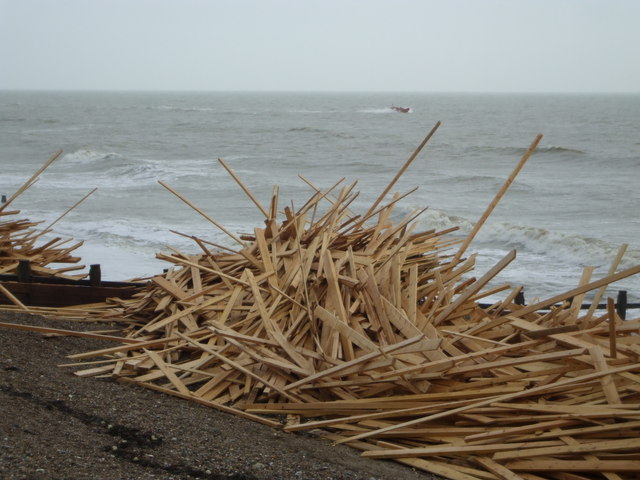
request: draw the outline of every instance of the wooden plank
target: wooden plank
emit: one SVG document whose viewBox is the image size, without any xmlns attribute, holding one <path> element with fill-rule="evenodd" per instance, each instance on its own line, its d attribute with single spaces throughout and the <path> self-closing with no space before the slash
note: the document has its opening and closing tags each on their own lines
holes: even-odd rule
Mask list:
<svg viewBox="0 0 640 480">
<path fill-rule="evenodd" d="M 4 322 L 0 322 L 0 328 L 5 328 L 12 329 L 35 332 L 44 334 L 48 334 L 64 336 L 75 336 L 85 338 L 97 339 L 102 340 L 139 345 L 142 344 L 140 340 L 124 337 L 107 335 L 95 332 L 83 332 L 79 331 L 36 326 L 19 324 Z"/>
<path fill-rule="evenodd" d="M 415 468 L 453 480 L 495 480 L 497 477 L 487 472 L 447 462 L 432 460 L 428 460 L 417 458 L 402 458 L 397 461 Z M 394 449 L 399 447 L 397 445 L 386 441 L 379 441 L 374 444 L 365 442 L 352 442 L 347 445 L 362 451 L 374 450 L 380 447 Z M 340 435 L 329 433 L 324 435 L 325 438 L 335 441 L 342 438 Z"/>
<path fill-rule="evenodd" d="M 607 480 L 623 480 L 620 476 L 615 473 L 611 472 L 602 472 Z M 579 445 L 579 442 L 575 439 L 571 437 L 564 436 L 559 437 L 568 445 Z M 591 454 L 587 454 L 583 456 L 587 460 L 596 460 L 594 461 L 600 460 L 595 455 Z M 575 480 L 583 480 L 581 477 Z M 564 475 L 570 475 L 569 473 Z M 584 479 L 587 480 L 589 479 Z"/>
<path fill-rule="evenodd" d="M 523 478 L 504 466 L 496 462 L 489 457 L 485 456 L 475 456 L 470 459 L 484 467 L 489 471 L 495 474 L 500 478 L 504 480 L 523 480 Z"/>
<path fill-rule="evenodd" d="M 547 353 L 536 355 L 530 355 L 519 357 L 502 359 L 494 362 L 485 362 L 467 366 L 455 367 L 447 370 L 447 375 L 454 375 L 478 371 L 486 371 L 497 368 L 541 361 L 557 360 L 584 354 L 585 348 L 576 348 L 578 349 L 567 350 Z"/>
<path fill-rule="evenodd" d="M 27 180 L 6 202 L 0 204 L 0 212 L 2 212 L 20 195 L 37 181 L 39 175 L 51 165 L 63 152 L 63 150 L 58 150 Z"/>
<path fill-rule="evenodd" d="M 518 174 L 534 151 L 542 138 L 542 134 L 538 134 L 523 156 L 513 171 L 498 192 L 478 221 L 474 225 L 471 232 L 467 236 L 465 240 L 453 258 L 453 263 L 456 263 L 462 256 L 476 235 L 515 179 Z"/>
<path fill-rule="evenodd" d="M 184 384 L 175 374 L 171 369 L 162 359 L 157 353 L 151 350 L 144 349 L 145 353 L 151 358 L 156 365 L 174 386 L 176 390 L 185 395 L 190 395 L 190 391 Z"/>
<path fill-rule="evenodd" d="M 640 439 L 632 439 L 627 438 L 620 440 L 596 441 L 588 443 L 582 443 L 578 445 L 563 445 L 559 446 L 531 448 L 525 447 L 520 449 L 518 453 L 504 451 L 498 452 L 493 456 L 493 460 L 508 460 L 516 458 L 529 457 L 583 453 L 610 452 L 638 451 L 640 448 Z M 615 470 L 605 470 L 608 471 L 617 471 Z"/>
<path fill-rule="evenodd" d="M 125 377 L 120 380 L 124 382 L 134 383 L 146 388 L 193 401 L 196 403 L 210 407 L 223 412 L 228 413 L 250 420 L 276 428 L 280 427 L 280 423 L 272 420 L 261 417 L 256 415 L 248 414 L 236 408 L 230 407 L 214 402 L 208 401 L 202 398 L 191 395 L 184 394 L 180 392 L 156 385 L 147 383 L 139 383 Z"/>
<path fill-rule="evenodd" d="M 582 320 L 582 325 L 584 329 L 588 323 L 589 323 L 600 301 L 606 290 L 607 285 L 602 285 L 598 290 L 594 296 L 589 309 L 587 313 Z M 608 271 L 608 275 L 613 275 L 617 269 L 628 247 L 628 244 L 622 244 L 619 249 L 616 256 L 613 261 Z"/>
<path fill-rule="evenodd" d="M 328 376 L 332 376 L 340 372 L 355 366 L 364 364 L 380 356 L 380 351 L 368 353 L 348 362 L 344 362 L 324 370 L 318 372 L 286 386 L 284 390 L 291 390 Z M 381 347 L 382 353 L 391 353 L 423 340 L 423 336 L 417 336 L 385 347 Z M 435 349 L 440 344 L 440 340 L 431 340 L 430 343 Z"/>
<path fill-rule="evenodd" d="M 14 296 L 12 292 L 8 289 L 1 283 L 0 284 L 0 290 L 9 301 L 17 306 L 21 309 L 25 311 L 27 310 L 27 308 L 19 299 Z"/>
<path fill-rule="evenodd" d="M 534 339 L 539 338 L 550 336 L 561 333 L 575 332 L 580 330 L 579 326 L 575 324 L 567 324 L 559 326 L 550 328 L 529 331 L 526 333 L 527 337 Z"/>
<path fill-rule="evenodd" d="M 536 445 L 544 445 L 538 450 L 550 450 L 563 447 L 563 443 L 559 441 L 542 441 L 540 442 L 530 442 L 496 443 L 485 445 L 439 445 L 427 447 L 407 448 L 402 448 L 391 450 L 374 450 L 363 453 L 363 456 L 371 458 L 386 459 L 414 457 L 443 456 L 442 455 L 470 455 L 481 453 L 494 453 L 493 459 L 503 458 L 497 455 L 504 454 L 513 453 L 512 450 L 516 450 L 515 455 L 517 457 L 523 456 L 519 452 L 523 451 L 536 450 L 533 448 L 527 448 Z"/>
<path fill-rule="evenodd" d="M 507 266 L 516 258 L 516 250 L 511 250 L 508 254 L 503 257 L 500 261 L 476 282 L 474 282 L 472 286 L 466 289 L 459 297 L 440 313 L 435 318 L 432 322 L 432 324 L 437 326 L 448 316 L 482 288 Z"/>
<path fill-rule="evenodd" d="M 546 413 L 554 413 L 560 415 L 564 414 L 594 418 L 601 417 L 611 418 L 640 416 L 640 409 L 636 409 L 636 405 L 623 404 L 613 405 L 575 405 L 559 404 L 517 403 L 494 402 L 490 405 L 501 408 L 528 411 Z"/>
<path fill-rule="evenodd" d="M 541 343 L 538 339 L 514 344 L 510 344 L 502 346 L 493 347 L 483 350 L 471 353 L 463 353 L 462 355 L 453 357 L 446 357 L 419 365 L 404 368 L 380 373 L 378 378 L 385 378 L 391 376 L 402 374 L 408 374 L 418 372 L 441 372 L 451 368 L 459 362 L 470 360 L 481 359 L 485 357 L 497 356 L 529 349 Z"/>
<path fill-rule="evenodd" d="M 571 311 L 570 315 L 565 322 L 567 324 L 576 324 L 580 311 L 583 301 L 585 293 L 584 292 L 577 295 L 571 299 L 569 310 Z M 582 275 L 578 284 L 578 287 L 582 286 L 588 283 L 591 278 L 593 272 L 595 267 L 591 266 L 587 266 L 583 268 Z"/>
<path fill-rule="evenodd" d="M 626 366 L 614 368 L 608 370 L 562 380 L 558 381 L 551 385 L 543 385 L 532 388 L 528 390 L 493 397 L 442 412 L 437 413 L 407 421 L 388 427 L 363 433 L 343 440 L 348 441 L 358 440 L 396 429 L 447 417 L 476 408 L 490 405 L 490 404 L 550 391 L 554 388 L 567 386 L 591 380 L 599 379 L 603 376 L 623 372 L 630 370 L 636 369 L 637 365 L 626 365 Z"/>
<path fill-rule="evenodd" d="M 242 240 L 230 232 L 220 224 L 214 220 L 205 213 L 199 208 L 176 191 L 163 181 L 158 181 L 158 183 L 188 205 L 206 219 L 239 244 L 243 246 L 246 244 Z"/>
<path fill-rule="evenodd" d="M 151 280 L 153 283 L 174 297 L 179 300 L 183 300 L 189 296 L 188 292 L 186 292 L 181 289 L 174 283 L 173 283 L 166 278 L 158 275 L 159 276 L 154 276 Z"/>
<path fill-rule="evenodd" d="M 190 338 L 189 337 L 178 332 L 175 333 L 184 340 L 210 354 L 237 370 L 241 371 L 247 375 L 253 377 L 256 381 L 260 382 L 273 389 L 285 397 L 293 401 L 297 401 L 298 399 L 294 394 L 290 394 L 272 384 L 263 378 L 255 374 L 250 370 L 244 367 L 236 361 L 230 359 L 211 348 Z"/>
<path fill-rule="evenodd" d="M 537 459 L 533 460 L 519 460 L 506 463 L 505 466 L 511 470 L 528 472 L 529 471 L 541 472 L 545 471 L 562 472 L 619 472 L 638 473 L 638 462 L 635 460 L 569 460 L 547 459 Z"/>
<path fill-rule="evenodd" d="M 575 419 L 563 419 L 559 420 L 554 420 L 529 424 L 515 427 L 505 428 L 500 428 L 470 435 L 464 438 L 465 442 L 470 443 L 488 441 L 492 441 L 497 438 L 501 438 L 524 435 L 528 433 L 545 431 L 552 428 L 556 428 L 574 424 L 578 421 Z"/>
<path fill-rule="evenodd" d="M 558 333 L 549 335 L 551 338 L 569 346 L 580 348 L 589 349 L 595 346 L 595 344 L 567 333 Z M 532 332 L 544 330 L 545 328 L 521 318 L 515 318 L 510 322 L 513 327 L 524 330 L 527 332 Z"/>
<path fill-rule="evenodd" d="M 378 346 L 370 340 L 354 330 L 343 321 L 321 306 L 317 306 L 314 312 L 314 316 L 324 322 L 326 322 L 329 327 L 338 331 L 343 336 L 349 339 L 349 341 L 355 344 L 367 352 L 380 351 Z"/>
<path fill-rule="evenodd" d="M 267 310 L 260 293 L 256 279 L 249 269 L 246 272 L 248 280 L 254 295 L 255 303 L 260 313 L 262 321 L 271 335 L 280 345 L 294 362 L 302 369 L 306 371 L 310 374 L 314 372 L 313 364 L 300 354 L 290 343 L 284 336 L 278 327 L 276 323 L 272 321 L 271 316 Z"/>
<path fill-rule="evenodd" d="M 326 305 L 338 313 L 337 318 L 346 326 L 348 330 L 352 330 L 348 325 L 348 319 L 347 312 L 343 303 L 338 280 L 338 274 L 329 250 L 325 250 L 324 259 L 324 268 L 327 284 L 327 292 Z M 343 334 L 340 338 L 344 356 L 347 361 L 355 358 L 353 347 L 348 335 Z"/>
<path fill-rule="evenodd" d="M 620 404 L 621 400 L 617 390 L 615 382 L 612 376 L 605 376 L 600 379 L 603 391 L 609 404 Z M 589 348 L 589 353 L 597 370 L 600 371 L 606 370 L 609 366 L 606 361 L 601 349 L 597 347 Z"/>
</svg>

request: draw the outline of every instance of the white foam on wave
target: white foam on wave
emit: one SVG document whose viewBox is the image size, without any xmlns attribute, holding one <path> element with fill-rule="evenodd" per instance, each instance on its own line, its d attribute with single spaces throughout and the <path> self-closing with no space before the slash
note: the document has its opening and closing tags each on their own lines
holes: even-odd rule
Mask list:
<svg viewBox="0 0 640 480">
<path fill-rule="evenodd" d="M 459 216 L 449 214 L 440 210 L 429 208 L 421 215 L 418 221 L 421 228 L 426 230 L 429 229 L 443 230 L 458 226 L 461 233 L 462 234 L 469 231 L 473 228 L 473 223 L 467 219 Z"/>
<path fill-rule="evenodd" d="M 77 164 L 86 164 L 88 163 L 93 164 L 97 162 L 119 160 L 123 158 L 119 153 L 96 150 L 89 147 L 85 147 L 69 153 L 66 153 L 58 163 Z"/>
<path fill-rule="evenodd" d="M 579 286 L 585 265 L 577 262 L 558 262 L 545 255 L 518 250 L 516 259 L 501 272 L 488 284 L 487 289 L 493 286 L 506 283 L 513 287 L 524 286 L 526 302 L 532 302 L 536 296 L 541 301 L 569 291 Z M 473 250 L 478 253 L 474 274 L 477 278 L 498 263 L 507 253 L 509 249 L 487 248 L 480 248 Z M 618 290 L 627 290 L 630 302 L 634 303 L 640 301 L 640 277 L 636 275 L 610 284 L 606 287 L 605 296 L 616 298 Z M 590 278 L 591 282 L 604 277 L 608 275 L 609 265 L 603 265 L 594 270 Z M 596 289 L 586 292 L 585 302 L 589 302 L 595 294 Z M 506 293 L 489 296 L 490 303 L 504 297 Z M 618 271 L 626 267 L 621 265 Z"/>
<path fill-rule="evenodd" d="M 377 114 L 381 114 L 398 113 L 388 107 L 384 107 L 386 108 L 366 108 L 357 110 L 358 113 Z"/>
<path fill-rule="evenodd" d="M 567 234 L 542 228 L 515 224 L 507 222 L 493 222 L 489 220 L 480 229 L 472 245 L 485 249 L 497 246 L 503 249 L 514 249 L 531 254 L 541 255 L 565 263 L 584 265 L 587 264 L 595 266 L 608 265 L 616 255 L 621 245 L 587 236 Z M 419 218 L 421 228 L 433 228 L 441 230 L 459 226 L 459 235 L 465 235 L 471 231 L 476 222 L 463 217 L 454 215 L 435 209 L 429 209 Z M 624 264 L 640 264 L 640 249 L 628 248 L 624 258 Z"/>
<path fill-rule="evenodd" d="M 521 226 L 503 222 L 484 225 L 479 233 L 477 239 L 480 244 L 490 244 L 501 243 L 507 246 L 531 253 L 538 254 L 565 263 L 599 266 L 608 265 L 617 254 L 620 246 L 612 243 L 594 238 L 578 235 L 572 235 L 529 226 Z M 625 256 L 625 264 L 640 263 L 640 250 L 629 249 Z"/>
<path fill-rule="evenodd" d="M 67 154 L 61 159 L 56 167 L 47 173 L 46 186 L 61 188 L 73 187 L 80 184 L 103 188 L 124 188 L 155 184 L 158 180 L 175 181 L 187 177 L 202 178 L 203 173 L 212 176 L 223 175 L 211 159 L 181 159 L 177 161 L 172 161 L 161 159 L 154 159 L 134 158 L 115 152 L 104 151 L 96 148 L 86 147 Z"/>
<path fill-rule="evenodd" d="M 108 279 L 113 280 L 144 276 L 161 273 L 161 269 L 170 266 L 163 262 L 156 261 L 156 254 L 160 252 L 171 253 L 173 249 L 190 255 L 202 253 L 201 247 L 190 236 L 203 240 L 209 249 L 214 251 L 218 249 L 215 245 L 233 249 L 238 247 L 237 243 L 225 233 L 206 221 L 198 221 L 180 226 L 163 224 L 149 219 L 145 222 L 135 219 L 118 218 L 114 219 L 104 218 L 98 221 L 88 219 L 78 220 L 70 224 L 56 226 L 56 235 L 72 237 L 77 241 L 83 240 L 84 244 L 77 251 L 86 265 L 97 263 L 107 266 L 103 270 L 103 276 L 107 272 L 114 272 Z M 236 236 L 253 231 L 252 226 L 237 223 L 223 226 Z M 155 266 L 155 270 L 149 270 L 149 266 Z"/>
<path fill-rule="evenodd" d="M 212 107 L 199 107 L 191 106 L 187 107 L 171 105 L 160 105 L 156 106 L 148 107 L 153 110 L 167 111 L 188 112 L 212 112 L 217 110 Z"/>
<path fill-rule="evenodd" d="M 478 254 L 473 275 L 478 277 L 484 274 L 507 254 L 510 250 L 515 249 L 517 257 L 491 284 L 509 283 L 513 286 L 523 285 L 533 295 L 546 298 L 569 290 L 568 285 L 577 286 L 584 267 L 589 266 L 595 267 L 592 280 L 606 276 L 611 264 L 619 252 L 621 245 L 586 236 L 569 234 L 535 227 L 518 225 L 506 222 L 492 223 L 488 221 L 480 230 L 467 251 L 467 256 L 473 253 Z M 424 230 L 434 228 L 439 231 L 458 226 L 459 230 L 450 235 L 462 238 L 470 232 L 475 223 L 465 218 L 429 208 L 420 219 L 420 228 Z M 617 290 L 628 290 L 631 298 L 635 300 L 640 294 L 640 276 L 636 275 L 610 285 L 608 291 L 614 298 Z M 617 271 L 640 264 L 640 249 L 629 245 Z M 490 298 L 494 301 L 500 295 Z"/>
<path fill-rule="evenodd" d="M 76 253 L 82 257 L 82 264 L 87 266 L 98 263 L 101 267 L 101 274 L 103 279 L 109 281 L 124 281 L 148 277 L 161 274 L 165 268 L 170 267 L 167 263 L 157 259 L 154 255 L 144 255 L 139 252 L 123 250 L 119 248 L 92 243 L 86 243 L 77 249 Z"/>
</svg>

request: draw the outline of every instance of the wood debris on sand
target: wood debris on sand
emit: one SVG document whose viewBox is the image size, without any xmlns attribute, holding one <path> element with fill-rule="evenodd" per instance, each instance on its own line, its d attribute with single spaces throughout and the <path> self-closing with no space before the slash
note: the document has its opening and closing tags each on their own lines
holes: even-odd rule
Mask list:
<svg viewBox="0 0 640 480">
<path fill-rule="evenodd" d="M 363 450 L 363 456 L 395 460 L 450 479 L 634 479 L 640 471 L 640 318 L 621 321 L 610 298 L 605 313 L 579 309 L 586 293 L 596 291 L 595 305 L 609 284 L 640 272 L 640 266 L 618 270 L 621 255 L 614 259 L 607 276 L 594 280 L 588 267 L 574 289 L 526 306 L 514 302 L 522 287 L 493 284 L 497 275 L 517 257 L 513 250 L 480 278 L 473 277 L 475 255 L 465 257 L 466 248 L 540 141 L 538 136 L 467 238 L 452 237 L 452 230 L 416 232 L 416 212 L 396 222 L 391 212 L 402 196 L 385 197 L 436 129 L 437 125 L 365 214 L 355 215 L 348 208 L 356 197 L 355 184 L 322 190 L 311 185 L 314 193 L 302 208 L 280 207 L 277 188 L 267 206 L 260 203 L 221 159 L 221 163 L 266 218 L 250 235 L 235 236 L 166 184 L 162 184 L 229 235 L 239 246 L 231 250 L 192 236 L 201 253 L 191 255 L 178 251 L 156 255 L 173 266 L 150 280 L 145 290 L 130 299 L 113 299 L 98 317 L 126 324 L 126 338 L 120 345 L 71 356 L 86 364 L 77 376 L 111 376 L 293 432 L 318 430 L 335 442 Z M 505 299 L 486 307 L 479 301 L 502 293 Z"/>
<path fill-rule="evenodd" d="M 71 272 L 84 269 L 84 265 L 75 265 L 81 260 L 79 256 L 74 256 L 73 252 L 82 245 L 82 241 L 68 245 L 74 239 L 63 239 L 59 237 L 45 240 L 46 236 L 52 232 L 52 226 L 95 191 L 93 190 L 56 220 L 44 228 L 39 228 L 40 222 L 35 222 L 28 219 L 18 218 L 21 210 L 8 210 L 15 199 L 34 184 L 38 179 L 40 174 L 62 154 L 61 150 L 56 153 L 7 200 L 0 205 L 0 274 L 17 273 L 20 261 L 28 261 L 31 271 L 35 274 L 41 276 L 54 276 L 71 280 L 84 278 L 87 274 L 71 274 Z M 72 264 L 67 267 L 54 267 L 53 264 Z"/>
</svg>

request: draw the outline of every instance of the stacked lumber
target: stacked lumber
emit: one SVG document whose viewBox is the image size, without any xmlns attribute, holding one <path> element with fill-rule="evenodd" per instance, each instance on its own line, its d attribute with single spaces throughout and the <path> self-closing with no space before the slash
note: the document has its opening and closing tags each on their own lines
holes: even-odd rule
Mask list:
<svg viewBox="0 0 640 480">
<path fill-rule="evenodd" d="M 478 279 L 473 275 L 475 255 L 464 257 L 467 246 L 539 141 L 538 137 L 471 233 L 465 238 L 453 236 L 453 230 L 416 232 L 418 211 L 396 220 L 392 208 L 405 196 L 397 194 L 384 204 L 387 193 L 429 138 L 433 130 L 383 193 L 363 215 L 349 210 L 356 196 L 355 184 L 322 190 L 309 183 L 314 193 L 302 207 L 280 206 L 276 188 L 266 209 L 248 190 L 224 162 L 220 161 L 265 217 L 264 225 L 237 237 L 165 184 L 160 183 L 229 235 L 239 247 L 225 247 L 191 236 L 200 253 L 158 253 L 172 267 L 152 278 L 144 291 L 127 300 L 115 299 L 101 316 L 127 325 L 122 345 L 70 356 L 87 364 L 77 376 L 108 376 L 187 399 L 292 432 L 311 430 L 364 451 L 365 457 L 393 459 L 450 479 L 550 479 L 633 478 L 640 470 L 640 319 L 621 321 L 610 298 L 606 312 L 596 314 L 595 306 L 609 284 L 640 272 L 640 266 L 618 271 L 620 254 L 605 277 L 593 281 L 588 267 L 575 289 L 526 306 L 514 303 L 522 287 L 496 284 L 497 275 L 517 257 L 514 250 Z M 579 309 L 587 292 L 596 292 L 593 309 Z M 479 301 L 502 293 L 505 299 L 483 307 Z"/>
<path fill-rule="evenodd" d="M 53 225 L 93 193 L 95 189 L 69 209 L 56 220 L 45 227 L 40 227 L 43 222 L 20 218 L 20 210 L 9 210 L 9 207 L 15 199 L 30 187 L 38 180 L 39 176 L 49 165 L 61 155 L 61 150 L 53 155 L 36 173 L 5 202 L 0 205 L 0 274 L 17 274 L 20 261 L 28 261 L 30 268 L 30 272 L 38 276 L 49 277 L 53 276 L 72 280 L 84 278 L 87 274 L 70 274 L 69 272 L 82 270 L 85 266 L 76 264 L 82 259 L 72 253 L 82 245 L 82 241 L 73 243 L 73 238 L 63 238 L 51 235 Z M 59 264 L 70 266 L 55 266 Z"/>
</svg>

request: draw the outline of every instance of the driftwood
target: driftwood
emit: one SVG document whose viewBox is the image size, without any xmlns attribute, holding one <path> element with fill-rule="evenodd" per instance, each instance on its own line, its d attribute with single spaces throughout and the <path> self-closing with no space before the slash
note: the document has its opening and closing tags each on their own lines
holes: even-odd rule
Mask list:
<svg viewBox="0 0 640 480">
<path fill-rule="evenodd" d="M 319 430 L 336 443 L 351 445 L 370 458 L 390 458 L 451 479 L 550 479 L 633 478 L 640 466 L 640 319 L 622 321 L 611 307 L 601 316 L 578 310 L 574 298 L 640 272 L 640 266 L 617 271 L 618 258 L 607 276 L 591 281 L 587 271 L 576 288 L 528 306 L 513 303 L 521 286 L 493 285 L 499 272 L 517 257 L 514 250 L 478 279 L 473 276 L 475 256 L 462 257 L 472 238 L 451 238 L 452 230 L 415 232 L 417 212 L 392 222 L 392 210 L 398 197 L 385 201 L 387 189 L 363 217 L 350 213 L 355 184 L 344 187 L 336 194 L 315 188 L 310 200 L 300 208 L 283 207 L 281 215 L 276 190 L 268 207 L 262 206 L 225 163 L 221 162 L 265 217 L 265 224 L 242 236 L 227 233 L 240 246 L 234 251 L 192 236 L 201 253 L 157 254 L 172 265 L 165 273 L 153 277 L 144 290 L 130 299 L 112 299 L 111 303 L 87 313 L 87 317 L 117 321 L 125 326 L 126 336 L 120 345 L 73 355 L 74 365 L 86 361 L 78 376 L 108 376 L 187 399 L 290 431 Z M 505 299 L 483 308 L 479 300 L 505 291 Z M 540 140 L 539 136 L 495 201 L 499 199 Z M 202 214 L 200 210 L 165 184 L 163 185 Z"/>
</svg>

